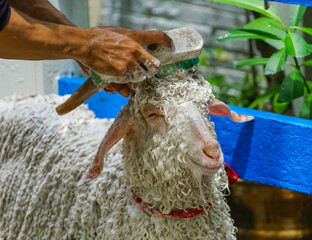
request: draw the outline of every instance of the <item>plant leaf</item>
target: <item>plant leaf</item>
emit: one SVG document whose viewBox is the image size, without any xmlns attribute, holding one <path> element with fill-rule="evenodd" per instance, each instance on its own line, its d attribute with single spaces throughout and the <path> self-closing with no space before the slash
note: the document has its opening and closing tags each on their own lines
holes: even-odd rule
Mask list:
<svg viewBox="0 0 312 240">
<path fill-rule="evenodd" d="M 307 46 L 308 49 L 311 54 L 312 52 L 312 43 L 308 43 Z"/>
<path fill-rule="evenodd" d="M 307 6 L 296 5 L 290 4 L 289 9 L 289 25 L 292 26 L 298 26 L 301 21 L 302 18 L 307 8 Z"/>
<path fill-rule="evenodd" d="M 273 106 L 273 111 L 276 113 L 280 114 L 284 113 L 284 112 L 290 103 L 288 102 L 281 102 L 283 103 L 278 102 L 279 94 L 280 93 L 276 93 L 273 98 L 272 104 Z"/>
<path fill-rule="evenodd" d="M 291 56 L 296 57 L 304 57 L 308 55 L 309 55 L 309 50 L 307 44 L 307 43 L 301 36 L 296 33 L 290 32 L 288 32 L 285 39 L 286 53 Z"/>
<path fill-rule="evenodd" d="M 264 39 L 263 41 L 270 45 L 271 46 L 277 49 L 278 50 L 283 49 L 281 48 L 285 48 L 285 44 L 284 41 L 280 40 L 270 39 Z"/>
<path fill-rule="evenodd" d="M 312 28 L 304 27 L 294 26 L 289 29 L 298 29 L 310 35 L 312 35 Z"/>
<path fill-rule="evenodd" d="M 230 40 L 245 39 L 263 39 L 263 40 L 268 38 L 273 39 L 278 39 L 278 37 L 274 35 L 267 32 L 256 30 L 238 29 L 229 29 L 228 31 L 229 33 L 224 36 L 218 37 L 217 40 L 219 42 Z"/>
<path fill-rule="evenodd" d="M 225 75 L 217 75 L 217 76 L 210 78 L 206 78 L 206 82 L 207 81 L 212 85 L 220 87 L 225 78 Z"/>
<path fill-rule="evenodd" d="M 276 86 L 270 89 L 265 93 L 252 102 L 248 107 L 248 108 L 252 108 L 252 109 L 256 107 L 260 104 L 262 103 L 273 96 L 280 91 L 280 86 Z"/>
<path fill-rule="evenodd" d="M 251 59 L 247 59 L 235 62 L 234 63 L 236 68 L 238 68 L 246 66 L 263 65 L 267 63 L 269 59 L 270 58 L 253 58 Z"/>
<path fill-rule="evenodd" d="M 282 49 L 273 54 L 269 59 L 266 65 L 264 72 L 265 75 L 268 75 L 276 73 L 282 70 L 284 70 L 284 68 L 286 64 L 287 55 L 286 54 L 286 48 Z"/>
<path fill-rule="evenodd" d="M 295 70 L 285 77 L 281 85 L 280 94 L 278 100 L 280 102 L 289 102 L 296 98 L 300 97 L 304 95 L 304 80 L 302 75 L 300 71 L 296 69 Z"/>
<path fill-rule="evenodd" d="M 302 105 L 299 116 L 303 118 L 310 119 L 312 119 L 312 94 L 310 94 L 305 100 L 303 104 Z"/>
<path fill-rule="evenodd" d="M 312 67 L 312 59 L 308 60 L 302 63 L 302 65 L 303 65 L 307 66 Z"/>
<path fill-rule="evenodd" d="M 284 25 L 280 17 L 277 16 L 276 11 L 273 7 L 270 7 L 268 10 L 264 9 L 264 1 L 262 0 L 212 0 L 215 2 L 225 3 L 233 5 L 247 9 L 253 11 L 257 12 L 263 15 L 271 18 L 282 24 L 284 27 Z"/>
<path fill-rule="evenodd" d="M 273 19 L 272 19 L 265 17 L 260 17 L 262 18 L 258 18 L 250 22 L 244 26 L 244 29 L 252 30 L 256 30 L 266 32 L 270 34 L 275 36 L 277 38 L 282 40 L 285 38 L 286 34 L 286 32 L 282 25 Z"/>
</svg>

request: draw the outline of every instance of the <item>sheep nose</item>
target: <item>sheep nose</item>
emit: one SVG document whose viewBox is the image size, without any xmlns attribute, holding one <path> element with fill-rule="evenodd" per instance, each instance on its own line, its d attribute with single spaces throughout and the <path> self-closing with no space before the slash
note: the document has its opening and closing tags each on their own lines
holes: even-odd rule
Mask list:
<svg viewBox="0 0 312 240">
<path fill-rule="evenodd" d="M 211 142 L 207 142 L 203 148 L 204 153 L 209 157 L 214 160 L 219 160 L 221 152 L 220 153 L 220 148 L 218 143 L 215 141 Z"/>
</svg>

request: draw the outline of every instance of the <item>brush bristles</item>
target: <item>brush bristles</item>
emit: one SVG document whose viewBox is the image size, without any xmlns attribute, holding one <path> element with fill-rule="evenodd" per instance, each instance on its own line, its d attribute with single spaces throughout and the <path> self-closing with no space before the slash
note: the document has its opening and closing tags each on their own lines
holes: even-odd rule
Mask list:
<svg viewBox="0 0 312 240">
<path fill-rule="evenodd" d="M 199 62 L 199 57 L 191 59 L 182 61 L 181 62 L 173 63 L 161 66 L 158 72 L 157 71 L 156 77 L 160 77 L 159 78 L 171 75 L 174 71 L 178 68 L 188 69 L 194 66 L 198 66 L 197 65 Z"/>
</svg>

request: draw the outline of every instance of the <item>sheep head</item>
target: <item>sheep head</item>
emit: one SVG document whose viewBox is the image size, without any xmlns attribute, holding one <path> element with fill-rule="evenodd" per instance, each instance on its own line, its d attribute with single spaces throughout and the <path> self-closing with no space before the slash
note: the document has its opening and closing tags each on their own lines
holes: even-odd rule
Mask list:
<svg viewBox="0 0 312 240">
<path fill-rule="evenodd" d="M 207 118 L 207 114 L 223 116 L 230 116 L 233 121 L 240 122 L 252 120 L 253 117 L 238 114 L 233 112 L 222 102 L 214 98 L 210 84 L 206 81 L 194 69 L 188 72 L 180 70 L 164 79 L 153 78 L 138 84 L 136 92 L 120 114 L 117 117 L 105 136 L 101 143 L 94 160 L 87 174 L 83 179 L 79 181 L 78 186 L 84 185 L 97 177 L 103 169 L 105 155 L 114 144 L 124 137 L 124 155 L 125 161 L 141 164 L 138 168 L 146 163 L 155 176 L 161 176 L 162 169 L 173 165 L 167 163 L 170 161 L 176 161 L 182 163 L 190 169 L 200 174 L 211 175 L 217 172 L 223 163 L 223 155 L 215 133 L 213 124 Z"/>
</svg>

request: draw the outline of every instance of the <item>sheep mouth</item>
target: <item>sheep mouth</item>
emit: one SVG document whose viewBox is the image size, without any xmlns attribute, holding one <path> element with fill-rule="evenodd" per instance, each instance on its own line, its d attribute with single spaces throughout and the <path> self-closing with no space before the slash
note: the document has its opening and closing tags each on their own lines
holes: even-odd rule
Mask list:
<svg viewBox="0 0 312 240">
<path fill-rule="evenodd" d="M 207 175 L 211 175 L 214 174 L 221 168 L 222 164 L 218 165 L 215 167 L 208 167 L 200 164 L 193 160 L 191 160 L 191 161 L 196 167 L 200 169 L 200 171 Z"/>
</svg>

